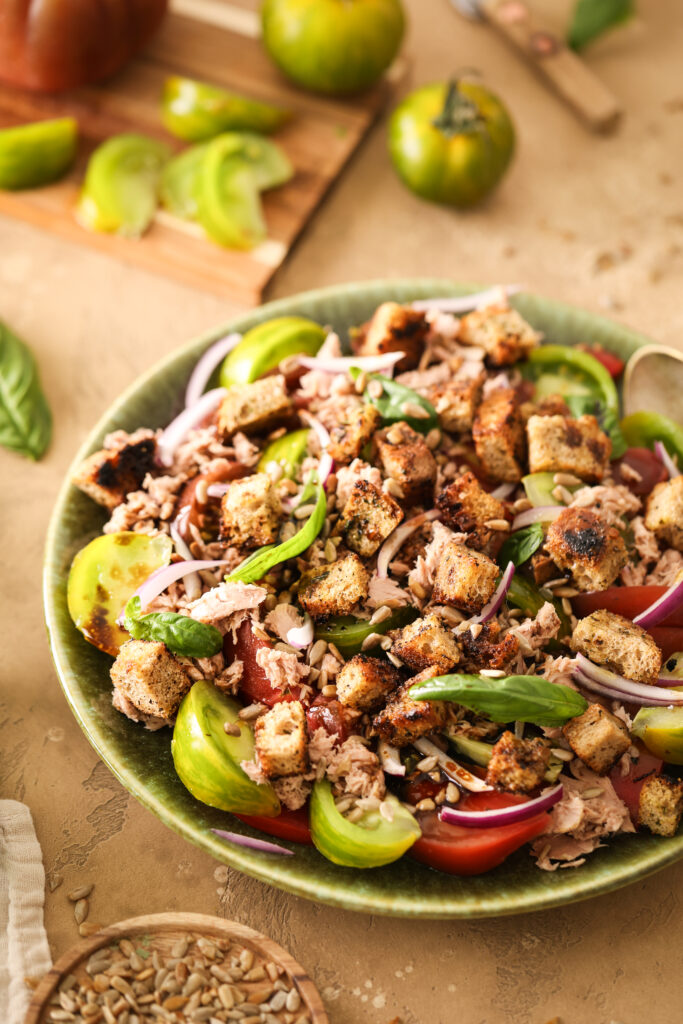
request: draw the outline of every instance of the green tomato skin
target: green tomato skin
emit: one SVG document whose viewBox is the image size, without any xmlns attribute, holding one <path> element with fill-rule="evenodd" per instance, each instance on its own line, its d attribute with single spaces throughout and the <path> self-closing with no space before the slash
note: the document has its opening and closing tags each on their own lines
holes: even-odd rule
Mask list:
<svg viewBox="0 0 683 1024">
<path fill-rule="evenodd" d="M 325 339 L 325 330 L 314 322 L 302 317 L 289 316 L 271 319 L 249 330 L 238 344 L 226 357 L 221 366 L 219 383 L 225 388 L 252 382 L 276 367 L 283 359 L 296 354 L 315 355 Z"/>
<path fill-rule="evenodd" d="M 240 761 L 253 759 L 254 753 L 254 737 L 250 726 L 239 719 L 240 704 L 223 694 L 211 682 L 200 680 L 194 684 L 182 701 L 174 728 L 171 748 L 175 769 L 181 781 L 197 800 L 210 806 L 233 813 L 277 816 L 280 812 L 279 801 L 272 786 L 258 784 L 249 779 L 240 766 Z M 240 736 L 228 736 L 222 726 L 227 722 L 240 727 Z"/>
<path fill-rule="evenodd" d="M 274 462 L 280 465 L 286 478 L 293 479 L 307 452 L 310 430 L 304 429 L 286 434 L 272 442 L 265 448 L 258 463 L 257 468 L 259 472 L 264 472 L 270 463 Z"/>
<path fill-rule="evenodd" d="M 73 118 L 63 118 L 8 128 L 0 131 L 0 190 L 18 190 L 36 187 L 57 180 L 65 174 L 75 159 L 78 141 L 78 124 Z"/>
<path fill-rule="evenodd" d="M 172 75 L 165 81 L 162 102 L 162 121 L 167 130 L 179 138 L 189 142 L 202 142 L 228 130 L 243 130 L 267 133 L 275 131 L 291 118 L 291 111 L 257 101 L 197 80 Z"/>
<path fill-rule="evenodd" d="M 263 41 L 271 57 L 281 70 L 296 83 L 314 92 L 332 95 L 345 95 L 361 91 L 376 83 L 398 53 L 405 29 L 405 20 L 400 0 L 264 0 L 261 11 Z"/>
<path fill-rule="evenodd" d="M 389 617 L 380 623 L 370 624 L 368 620 L 357 619 L 352 616 L 337 616 L 317 624 L 314 637 L 335 645 L 344 658 L 348 659 L 361 652 L 363 641 L 372 633 L 384 634 L 390 631 L 404 626 L 415 620 L 419 614 L 416 608 L 409 606 L 405 606 L 395 610 Z"/>
<path fill-rule="evenodd" d="M 436 84 L 423 87 L 410 94 L 393 112 L 389 125 L 389 149 L 394 166 L 403 182 L 416 194 L 430 201 L 459 208 L 468 208 L 482 201 L 497 185 L 510 163 L 515 147 L 514 126 L 504 105 L 494 94 L 477 84 L 465 81 L 459 83 L 459 91 L 475 104 L 486 123 L 481 129 L 460 133 L 449 137 L 431 123 L 442 111 L 447 90 L 447 84 Z"/>
<path fill-rule="evenodd" d="M 572 346 L 555 345 L 550 344 L 539 346 L 530 353 L 528 359 L 528 370 L 537 376 L 536 396 L 541 397 L 555 393 L 570 395 L 595 393 L 608 407 L 618 413 L 619 409 L 619 399 L 617 389 L 613 379 L 607 370 L 595 357 Z M 543 388 L 542 383 L 547 374 L 551 380 Z"/>
<path fill-rule="evenodd" d="M 393 821 L 389 822 L 376 811 L 368 811 L 358 823 L 349 823 L 336 809 L 330 784 L 327 779 L 315 783 L 310 801 L 310 825 L 313 842 L 321 854 L 334 863 L 342 866 L 365 869 L 383 866 L 400 858 L 421 835 L 420 827 L 414 818 L 392 794 L 385 799 L 393 808 Z"/>
<path fill-rule="evenodd" d="M 204 144 L 189 147 L 169 161 L 163 169 L 160 185 L 160 201 L 173 214 L 183 219 L 193 220 L 197 218 L 198 210 L 196 195 L 196 182 L 208 145 Z"/>
<path fill-rule="evenodd" d="M 641 740 L 648 750 L 654 755 L 662 758 L 668 764 L 683 765 L 683 707 L 675 707 L 644 707 L 640 709 L 633 720 L 632 735 Z"/>
<path fill-rule="evenodd" d="M 683 467 L 683 426 L 663 415 L 653 412 L 636 412 L 624 418 L 621 422 L 621 428 L 628 446 L 636 447 L 640 446 L 652 449 L 656 440 L 661 440 L 671 457 L 677 456 L 679 465 Z"/>
</svg>

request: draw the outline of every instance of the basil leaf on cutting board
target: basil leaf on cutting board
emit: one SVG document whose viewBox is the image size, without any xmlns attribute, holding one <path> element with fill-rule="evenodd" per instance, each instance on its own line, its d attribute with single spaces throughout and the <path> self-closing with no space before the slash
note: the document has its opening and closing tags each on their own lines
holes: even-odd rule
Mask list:
<svg viewBox="0 0 683 1024">
<path fill-rule="evenodd" d="M 498 557 L 499 565 L 504 566 L 511 560 L 516 567 L 527 561 L 543 543 L 544 537 L 544 530 L 541 523 L 534 523 L 509 535 L 501 547 Z"/>
<path fill-rule="evenodd" d="M 141 604 L 139 596 L 133 595 L 126 604 L 124 615 L 124 626 L 134 640 L 162 642 L 173 653 L 192 658 L 211 657 L 222 650 L 223 638 L 219 630 L 215 627 L 181 614 L 171 612 L 153 613 L 141 616 Z"/>
<path fill-rule="evenodd" d="M 577 0 L 573 12 L 567 35 L 567 41 L 570 47 L 575 50 L 580 50 L 606 32 L 629 20 L 635 13 L 635 5 L 634 0 Z"/>
<path fill-rule="evenodd" d="M 375 398 L 366 388 L 363 399 L 376 407 L 385 425 L 398 422 L 407 422 L 415 431 L 425 434 L 439 426 L 438 414 L 432 404 L 412 389 L 380 374 L 368 373 L 366 376 L 369 381 L 379 382 L 382 387 L 382 394 Z M 423 410 L 423 416 L 413 415 L 404 411 L 407 405 Z M 355 381 L 362 371 L 356 367 L 351 367 L 349 373 Z"/>
<path fill-rule="evenodd" d="M 52 416 L 40 384 L 38 372 L 34 357 L 28 347 L 4 325 L 0 322 L 0 445 L 8 449 L 35 460 L 39 460 L 48 447 L 52 433 Z"/>
</svg>

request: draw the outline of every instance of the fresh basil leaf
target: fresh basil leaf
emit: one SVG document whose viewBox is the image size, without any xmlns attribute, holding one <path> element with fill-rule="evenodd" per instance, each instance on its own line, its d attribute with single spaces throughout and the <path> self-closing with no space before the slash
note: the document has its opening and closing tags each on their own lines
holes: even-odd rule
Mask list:
<svg viewBox="0 0 683 1024">
<path fill-rule="evenodd" d="M 567 40 L 570 47 L 576 50 L 581 49 L 607 31 L 630 19 L 635 13 L 635 5 L 634 0 L 577 0 L 568 31 Z"/>
<path fill-rule="evenodd" d="M 511 560 L 516 567 L 527 561 L 542 544 L 544 539 L 544 530 L 541 523 L 534 523 L 509 535 L 501 547 L 498 557 L 499 565 L 506 566 Z"/>
<path fill-rule="evenodd" d="M 425 434 L 439 425 L 438 415 L 433 405 L 426 399 L 413 390 L 387 377 L 377 374 L 367 374 L 368 380 L 379 382 L 382 386 L 382 394 L 377 398 L 370 394 L 367 388 L 364 394 L 365 401 L 375 406 L 381 415 L 384 424 L 399 422 L 406 422 L 416 431 Z M 406 405 L 420 407 L 424 412 L 424 417 L 411 415 L 405 411 Z M 354 381 L 360 375 L 361 369 L 352 366 L 349 373 Z"/>
<path fill-rule="evenodd" d="M 553 683 L 540 676 L 514 675 L 499 679 L 490 679 L 470 674 L 453 674 L 433 678 L 410 688 L 409 695 L 414 700 L 430 699 L 451 701 L 488 717 L 495 722 L 502 723 L 520 721 L 548 727 L 560 726 L 587 710 L 588 703 L 582 696 L 568 686 Z"/>
<path fill-rule="evenodd" d="M 628 446 L 621 430 L 618 414 L 612 409 L 595 397 L 590 395 L 566 395 L 565 401 L 574 417 L 578 418 L 582 415 L 594 415 L 603 431 L 609 436 L 612 442 L 611 461 L 620 458 L 626 451 Z"/>
<path fill-rule="evenodd" d="M 52 432 L 52 418 L 50 410 L 41 388 L 35 360 L 27 346 L 5 326 L 0 323 L 0 445 L 35 460 L 40 459 L 49 445 Z"/>
<path fill-rule="evenodd" d="M 171 612 L 140 614 L 141 605 L 139 596 L 134 596 L 127 602 L 124 614 L 124 626 L 135 640 L 162 642 L 173 653 L 192 658 L 211 657 L 221 651 L 223 646 L 223 636 L 217 628 L 184 615 Z"/>
</svg>

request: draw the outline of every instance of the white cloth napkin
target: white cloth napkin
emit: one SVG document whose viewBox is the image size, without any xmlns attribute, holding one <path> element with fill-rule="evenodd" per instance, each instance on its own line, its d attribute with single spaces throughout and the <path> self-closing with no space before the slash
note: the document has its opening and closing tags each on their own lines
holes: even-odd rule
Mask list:
<svg viewBox="0 0 683 1024">
<path fill-rule="evenodd" d="M 51 959 L 43 919 L 45 880 L 41 849 L 37 840 L 30 811 L 24 804 L 11 800 L 0 800 L 0 1020 L 5 1024 L 22 1024 L 26 1015 L 30 994 L 25 982 L 26 976 L 40 978 L 50 969 Z"/>
</svg>

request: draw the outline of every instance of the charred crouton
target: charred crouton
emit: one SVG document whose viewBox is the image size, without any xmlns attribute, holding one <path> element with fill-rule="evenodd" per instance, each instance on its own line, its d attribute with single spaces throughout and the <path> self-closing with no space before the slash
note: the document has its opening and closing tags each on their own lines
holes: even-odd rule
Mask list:
<svg viewBox="0 0 683 1024">
<path fill-rule="evenodd" d="M 73 484 L 99 504 L 111 510 L 124 501 L 128 493 L 139 489 L 146 475 L 154 469 L 156 442 L 152 432 L 144 429 L 129 435 L 120 432 L 121 436 L 114 435 L 112 446 L 103 449 L 86 458 L 72 480 Z"/>
<path fill-rule="evenodd" d="M 403 747 L 428 734 L 443 728 L 446 718 L 446 704 L 441 701 L 414 701 L 408 695 L 409 688 L 438 674 L 431 665 L 414 677 L 408 680 L 390 699 L 386 705 L 373 719 L 373 730 L 380 738 L 397 747 Z"/>
<path fill-rule="evenodd" d="M 600 428 L 594 416 L 584 415 L 577 419 L 559 415 L 533 415 L 527 423 L 529 473 L 544 472 L 569 472 L 590 483 L 601 481 L 605 473 L 611 452 L 611 440 Z"/>
<path fill-rule="evenodd" d="M 428 614 L 424 618 L 418 619 L 401 630 L 392 645 L 391 652 L 412 669 L 419 671 L 431 666 L 436 674 L 444 674 L 460 661 L 460 651 L 451 630 L 447 629 L 436 614 Z"/>
<path fill-rule="evenodd" d="M 683 782 L 670 779 L 665 776 L 655 774 L 646 779 L 640 791 L 638 811 L 638 824 L 647 828 L 654 834 L 665 836 L 673 836 L 677 832 L 683 812 Z"/>
<path fill-rule="evenodd" d="M 293 775 L 305 771 L 307 767 L 307 740 L 305 711 L 300 701 L 281 701 L 256 720 L 254 728 L 255 746 L 259 762 L 265 775 L 269 777 L 280 777 Z"/>
<path fill-rule="evenodd" d="M 622 676 L 646 684 L 655 684 L 661 668 L 662 654 L 654 640 L 644 629 L 619 615 L 605 610 L 598 610 L 579 621 L 573 631 L 571 642 L 572 649 L 581 653 L 599 665 L 603 665 Z"/>
<path fill-rule="evenodd" d="M 404 352 L 405 356 L 396 366 L 397 372 L 413 369 L 417 366 L 424 349 L 425 340 L 429 330 L 429 326 L 424 313 L 400 305 L 394 302 L 387 302 L 380 305 L 369 322 L 361 328 L 357 335 L 354 347 L 357 355 L 375 355 L 391 352 Z"/>
<path fill-rule="evenodd" d="M 473 438 L 476 452 L 482 463 L 488 477 L 497 481 L 516 482 L 522 478 L 522 470 L 520 462 L 524 454 L 524 429 L 514 389 L 502 388 L 495 391 L 481 403 L 473 427 Z"/>
<path fill-rule="evenodd" d="M 346 662 L 336 678 L 337 696 L 342 705 L 364 711 L 370 710 L 381 704 L 399 685 L 401 677 L 397 669 L 389 662 L 359 653 Z"/>
<path fill-rule="evenodd" d="M 169 720 L 174 718 L 183 697 L 190 688 L 191 680 L 183 667 L 162 642 L 131 640 L 123 644 L 111 668 L 111 677 L 114 687 L 136 708 L 142 713 Z"/>
<path fill-rule="evenodd" d="M 350 410 L 343 421 L 333 427 L 330 431 L 331 439 L 327 449 L 331 457 L 338 463 L 347 463 L 360 456 L 362 449 L 371 439 L 380 422 L 381 417 L 377 409 L 373 405 L 365 404 Z"/>
<path fill-rule="evenodd" d="M 458 380 L 434 386 L 430 389 L 428 396 L 438 415 L 442 429 L 450 433 L 463 433 L 471 431 L 478 406 L 481 400 L 481 395 L 484 376 L 469 380 Z"/>
<path fill-rule="evenodd" d="M 301 607 L 314 618 L 321 618 L 332 615 L 349 614 L 356 605 L 367 597 L 369 585 L 369 573 L 355 553 L 350 553 L 332 563 L 311 569 L 302 574 L 299 584 L 298 600 Z"/>
<path fill-rule="evenodd" d="M 483 669 L 505 669 L 514 659 L 517 655 L 519 650 L 519 640 L 514 634 L 508 633 L 501 637 L 501 627 L 495 619 L 482 625 L 480 630 L 475 630 L 476 636 L 469 629 L 459 634 L 458 639 L 465 659 L 463 670 L 477 672 Z"/>
<path fill-rule="evenodd" d="M 492 305 L 483 309 L 475 310 L 462 318 L 458 340 L 467 345 L 475 345 L 485 349 L 487 361 L 491 366 L 501 366 L 510 365 L 526 358 L 531 350 L 540 343 L 541 335 L 528 324 L 515 309 L 502 305 Z"/>
<path fill-rule="evenodd" d="M 423 437 L 404 422 L 399 422 L 375 435 L 375 443 L 379 462 L 385 475 L 396 481 L 402 489 L 405 502 L 410 504 L 431 498 L 437 473 L 436 461 Z"/>
<path fill-rule="evenodd" d="M 609 770 L 629 748 L 631 743 L 628 730 L 622 721 L 599 704 L 591 704 L 585 712 L 569 721 L 563 728 L 562 732 L 576 755 L 593 771 L 600 775 L 606 774 Z"/>
<path fill-rule="evenodd" d="M 433 593 L 433 600 L 438 603 L 454 606 L 465 611 L 477 613 L 490 599 L 495 591 L 500 570 L 496 564 L 484 554 L 456 542 L 449 542 L 444 546 L 440 562 L 436 571 Z"/>
<path fill-rule="evenodd" d="M 272 543 L 276 540 L 281 512 L 281 505 L 271 479 L 267 473 L 258 473 L 251 476 L 232 481 L 221 500 L 220 525 L 220 539 L 225 542 L 242 550 L 252 549 Z"/>
<path fill-rule="evenodd" d="M 679 551 L 683 551 L 683 476 L 678 476 L 670 480 L 657 484 L 647 500 L 645 520 L 645 527 L 654 532 L 657 537 Z"/>
<path fill-rule="evenodd" d="M 603 590 L 609 587 L 617 577 L 628 560 L 628 553 L 623 539 L 616 528 L 607 525 L 598 514 L 588 509 L 571 507 L 564 510 L 551 524 L 547 532 L 545 545 L 549 555 L 560 569 L 569 571 L 577 588 L 584 591 Z"/>
<path fill-rule="evenodd" d="M 396 501 L 369 482 L 361 479 L 355 482 L 340 517 L 338 525 L 348 547 L 363 557 L 371 557 L 382 543 L 403 519 L 405 515 Z"/>
<path fill-rule="evenodd" d="M 535 583 L 540 586 L 552 579 L 556 578 L 561 574 L 558 568 L 544 548 L 540 548 L 531 558 L 530 563 Z"/>
<path fill-rule="evenodd" d="M 468 545 L 482 551 L 491 540 L 492 531 L 484 525 L 489 521 L 505 519 L 505 506 L 482 488 L 473 473 L 468 470 L 452 482 L 436 497 L 436 506 L 442 512 L 441 521 L 455 531 L 468 534 Z"/>
<path fill-rule="evenodd" d="M 238 431 L 246 433 L 258 433 L 282 423 L 292 413 L 292 406 L 286 390 L 285 378 L 279 375 L 265 377 L 255 382 L 230 388 L 222 402 L 218 414 L 218 433 L 225 441 Z"/>
<path fill-rule="evenodd" d="M 513 733 L 506 731 L 494 745 L 487 769 L 486 780 L 487 784 L 511 793 L 529 793 L 541 786 L 549 763 L 550 750 L 546 742 L 540 738 L 526 739 L 516 738 Z"/>
</svg>

